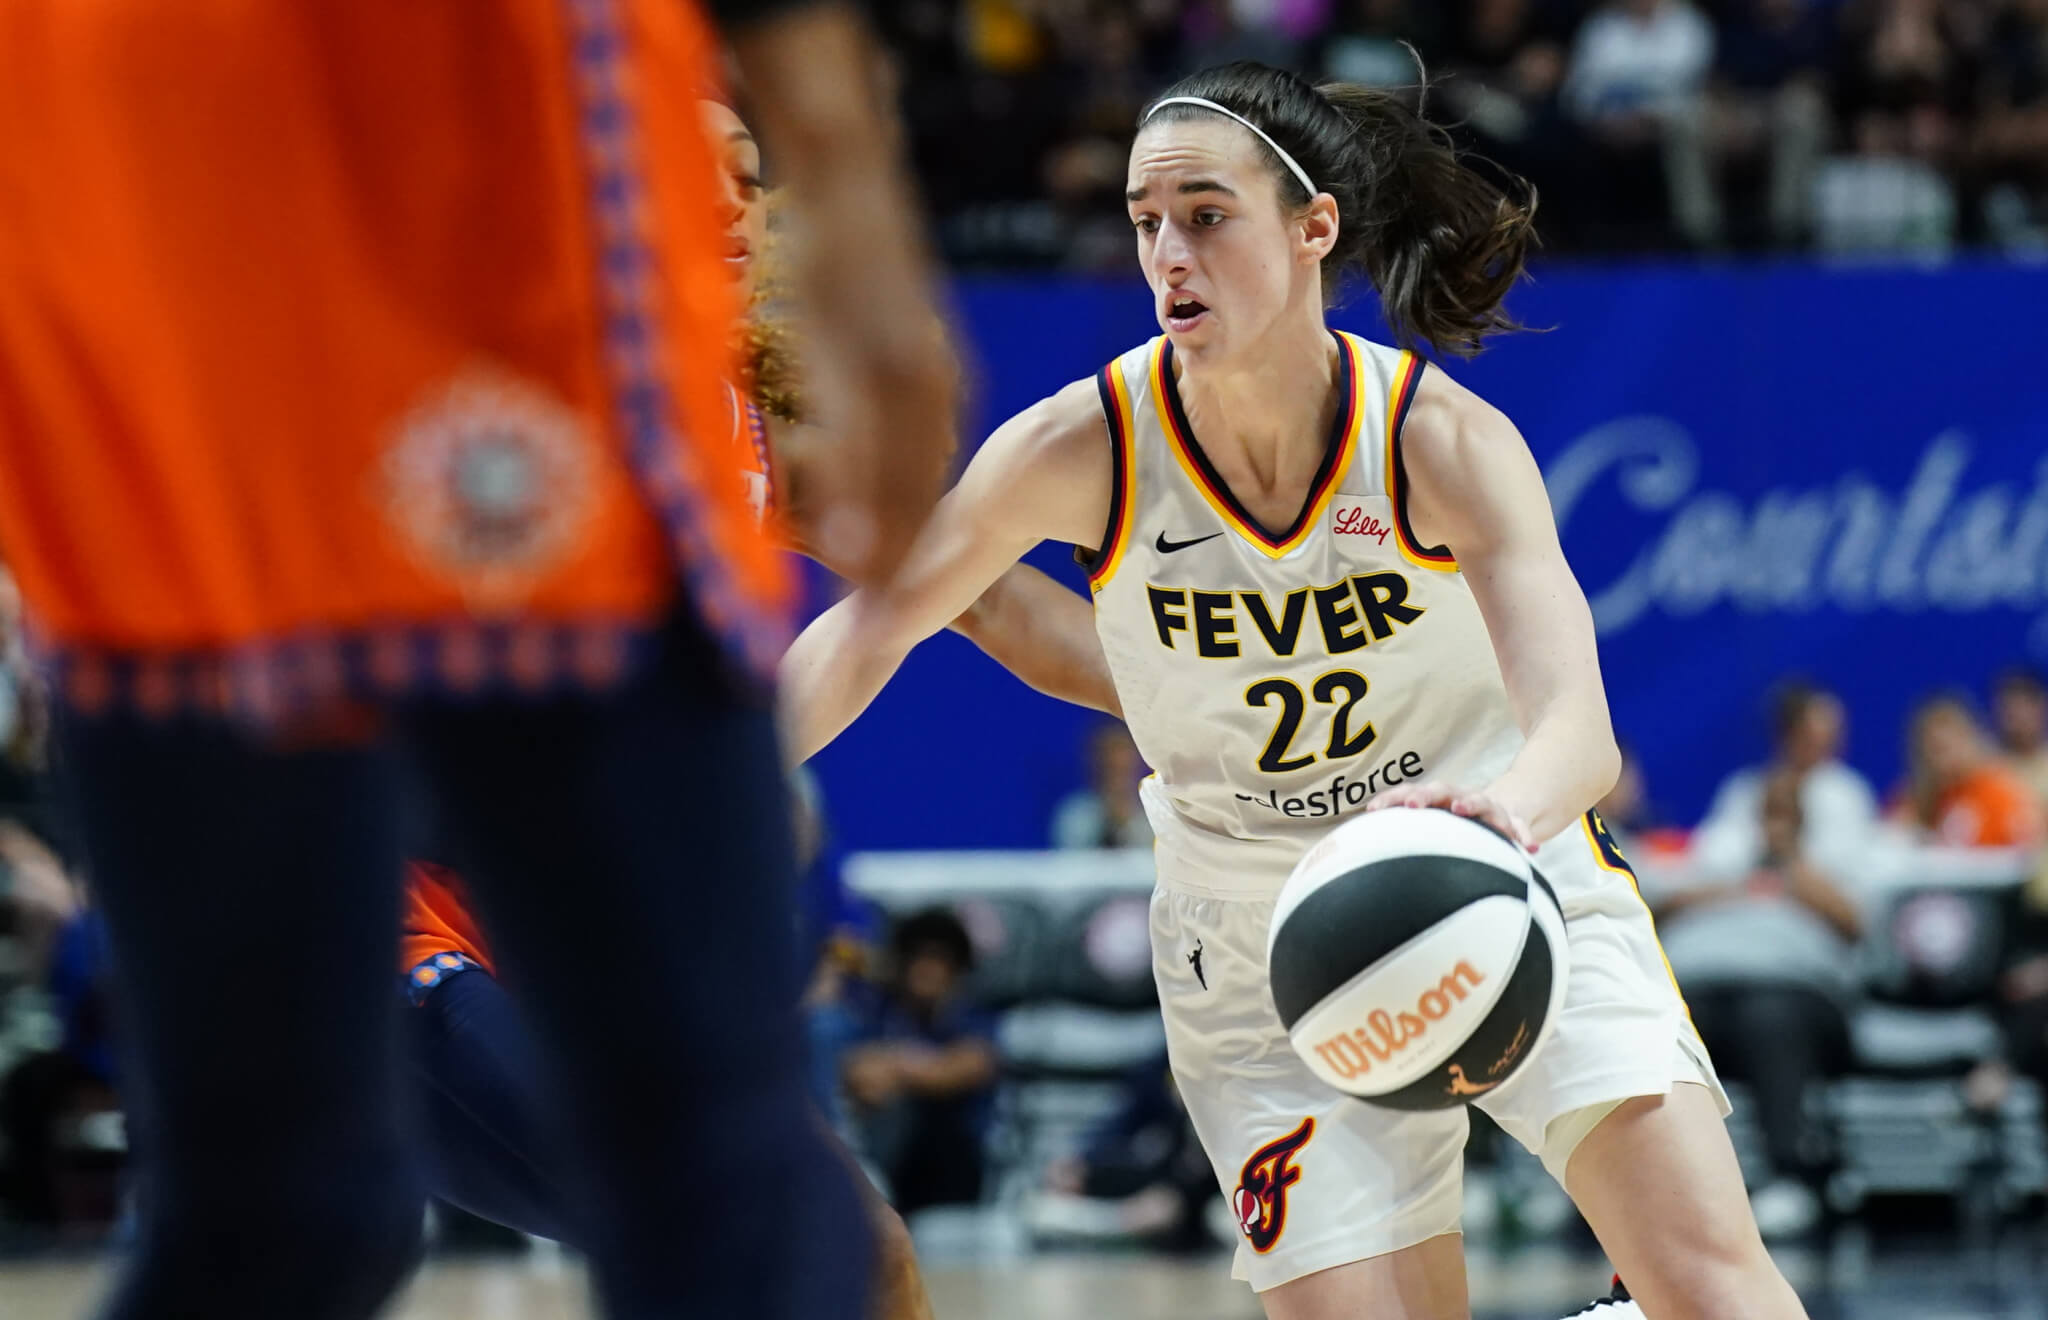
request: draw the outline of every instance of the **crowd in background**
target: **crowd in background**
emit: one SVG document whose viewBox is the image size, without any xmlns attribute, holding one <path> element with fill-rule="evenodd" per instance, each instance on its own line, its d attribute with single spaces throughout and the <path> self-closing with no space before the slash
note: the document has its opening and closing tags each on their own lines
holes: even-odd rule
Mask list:
<svg viewBox="0 0 2048 1320">
<path fill-rule="evenodd" d="M 1970 693 L 1944 692 L 1923 699 L 1908 721 L 1906 778 L 1884 796 L 1840 759 L 1848 716 L 1836 695 L 1806 683 L 1785 683 L 1770 701 L 1771 758 L 1726 778 L 1696 829 L 1681 832 L 1661 823 L 1635 757 L 1601 807 L 1617 834 L 1634 844 L 1665 950 L 1699 1030 L 1725 1075 L 1750 1085 L 1771 1169 L 1752 1197 L 1765 1232 L 1802 1232 L 1820 1219 L 1830 1144 L 1815 1128 L 1807 1097 L 1818 1084 L 1851 1068 L 1850 1017 L 1865 988 L 1857 953 L 1880 906 L 1874 883 L 1885 871 L 1877 850 L 1907 844 L 2026 852 L 2048 840 L 2048 693 L 2037 674 L 2015 669 L 1996 681 L 1988 730 Z M 2005 1030 L 2004 1050 L 1966 1076 L 1962 1085 L 1979 1107 L 1996 1108 L 2012 1069 L 2048 1080 L 2043 974 L 2048 968 L 2048 867 L 2011 896 L 1997 956 L 2006 967 L 1989 1004 Z"/>
<path fill-rule="evenodd" d="M 1551 251 L 1778 249 L 1941 252 L 1963 244 L 2020 252 L 2048 252 L 2048 0 L 903 0 L 876 11 L 896 51 L 913 152 L 948 255 L 955 263 L 1116 270 L 1131 260 L 1122 197 L 1127 149 L 1142 106 L 1176 76 L 1222 61 L 1251 58 L 1313 77 L 1413 89 L 1426 68 L 1429 112 L 1473 150 L 1540 191 L 1539 231 Z"/>
</svg>

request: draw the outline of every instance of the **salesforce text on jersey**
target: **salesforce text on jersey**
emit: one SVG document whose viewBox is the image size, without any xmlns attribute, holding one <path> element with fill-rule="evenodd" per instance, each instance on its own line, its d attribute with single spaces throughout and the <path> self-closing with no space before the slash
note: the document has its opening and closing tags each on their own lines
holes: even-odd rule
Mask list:
<svg viewBox="0 0 2048 1320">
<path fill-rule="evenodd" d="M 1419 753 L 1410 749 L 1369 770 L 1362 779 L 1346 771 L 1333 775 L 1327 788 L 1282 798 L 1275 789 L 1262 796 L 1243 793 L 1234 794 L 1238 801 L 1275 811 L 1292 819 L 1325 817 L 1361 806 L 1380 790 L 1423 777 L 1428 769 Z"/>
</svg>

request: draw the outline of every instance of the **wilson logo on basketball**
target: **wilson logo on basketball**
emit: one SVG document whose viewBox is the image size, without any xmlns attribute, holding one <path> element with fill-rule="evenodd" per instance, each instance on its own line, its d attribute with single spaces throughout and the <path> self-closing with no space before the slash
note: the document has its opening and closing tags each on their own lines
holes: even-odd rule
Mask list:
<svg viewBox="0 0 2048 1320">
<path fill-rule="evenodd" d="M 1251 1248 L 1261 1255 L 1277 1246 L 1286 1225 L 1288 1189 L 1302 1178 L 1302 1171 L 1290 1162 L 1314 1135 L 1315 1119 L 1308 1116 L 1295 1130 L 1255 1151 L 1242 1167 L 1240 1183 L 1233 1196 L 1233 1209 Z"/>
<path fill-rule="evenodd" d="M 1316 1052 L 1338 1077 L 1348 1080 L 1368 1074 L 1375 1062 L 1384 1063 L 1406 1050 L 1429 1032 L 1430 1024 L 1443 1018 L 1485 978 L 1463 959 L 1436 986 L 1422 993 L 1413 1009 L 1394 1012 L 1379 1008 L 1367 1014 L 1365 1025 L 1316 1044 Z"/>
</svg>

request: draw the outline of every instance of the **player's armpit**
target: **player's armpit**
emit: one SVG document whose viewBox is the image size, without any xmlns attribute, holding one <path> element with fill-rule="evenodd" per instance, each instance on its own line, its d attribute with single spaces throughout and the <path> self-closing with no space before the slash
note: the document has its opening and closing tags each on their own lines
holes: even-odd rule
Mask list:
<svg viewBox="0 0 2048 1320">
<path fill-rule="evenodd" d="M 1121 718 L 1121 708 L 1096 629 L 1091 602 L 1030 565 L 1017 564 L 950 625 L 1020 680 L 1042 694 Z"/>
</svg>

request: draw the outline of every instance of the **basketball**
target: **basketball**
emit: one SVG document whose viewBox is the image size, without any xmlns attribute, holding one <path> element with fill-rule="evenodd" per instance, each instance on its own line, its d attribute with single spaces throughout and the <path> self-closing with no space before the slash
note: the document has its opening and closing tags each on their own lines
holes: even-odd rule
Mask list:
<svg viewBox="0 0 2048 1320">
<path fill-rule="evenodd" d="M 1321 1081 L 1373 1104 L 1405 1111 L 1450 1108 L 1490 1093 L 1511 1078 L 1541 1044 L 1561 1005 L 1569 969 L 1564 920 L 1550 887 L 1520 848 L 1483 824 L 1444 810 L 1392 808 L 1361 816 L 1337 828 L 1302 857 L 1279 895 L 1268 938 L 1269 975 L 1275 1007 L 1295 1049 Z"/>
</svg>

